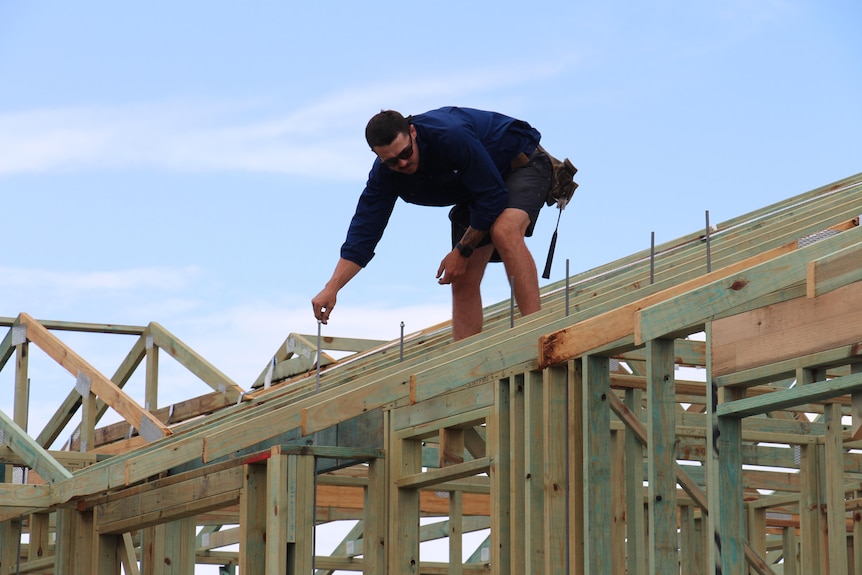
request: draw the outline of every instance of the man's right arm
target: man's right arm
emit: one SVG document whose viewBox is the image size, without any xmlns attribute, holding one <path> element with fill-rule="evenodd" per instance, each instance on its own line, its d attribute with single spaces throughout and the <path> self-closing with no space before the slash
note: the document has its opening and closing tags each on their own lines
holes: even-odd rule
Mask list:
<svg viewBox="0 0 862 575">
<path fill-rule="evenodd" d="M 352 279 L 362 268 L 357 264 L 344 258 L 340 258 L 330 279 L 320 293 L 312 299 L 313 312 L 315 317 L 325 325 L 328 321 L 329 316 L 336 303 L 338 291 Z"/>
</svg>

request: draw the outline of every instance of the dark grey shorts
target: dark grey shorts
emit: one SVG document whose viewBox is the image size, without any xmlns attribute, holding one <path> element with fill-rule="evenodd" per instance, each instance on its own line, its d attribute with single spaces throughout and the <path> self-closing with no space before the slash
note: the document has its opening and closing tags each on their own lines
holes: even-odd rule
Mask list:
<svg viewBox="0 0 862 575">
<path fill-rule="evenodd" d="M 526 165 L 512 170 L 504 175 L 504 182 L 509 192 L 507 207 L 520 209 L 528 213 L 530 221 L 524 236 L 531 237 L 541 208 L 545 206 L 545 202 L 551 185 L 552 175 L 551 163 L 546 154 L 537 149 L 529 157 L 529 161 Z M 470 219 L 469 204 L 456 204 L 450 211 L 449 216 L 452 223 L 452 243 L 453 247 L 463 236 L 469 226 Z M 488 245 L 491 241 L 490 233 L 486 235 L 477 247 Z M 490 261 L 502 261 L 496 250 Z"/>
</svg>

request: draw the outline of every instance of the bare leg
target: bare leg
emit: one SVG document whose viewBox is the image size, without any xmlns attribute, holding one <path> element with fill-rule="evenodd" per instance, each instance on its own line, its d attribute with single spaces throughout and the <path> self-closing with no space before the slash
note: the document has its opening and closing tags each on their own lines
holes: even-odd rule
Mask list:
<svg viewBox="0 0 862 575">
<path fill-rule="evenodd" d="M 541 309 L 537 270 L 535 262 L 525 243 L 524 234 L 529 223 L 529 217 L 527 213 L 517 208 L 507 208 L 497 219 L 491 229 L 492 240 L 503 261 L 508 276 L 512 282 L 515 299 L 522 317 L 536 312 Z"/>
<path fill-rule="evenodd" d="M 494 245 L 488 245 L 476 249 L 469 259 L 466 274 L 457 281 L 452 284 L 452 303 L 453 309 L 452 318 L 453 339 L 456 341 L 481 332 L 483 323 L 483 310 L 480 286 L 486 266 L 494 250 Z"/>
</svg>

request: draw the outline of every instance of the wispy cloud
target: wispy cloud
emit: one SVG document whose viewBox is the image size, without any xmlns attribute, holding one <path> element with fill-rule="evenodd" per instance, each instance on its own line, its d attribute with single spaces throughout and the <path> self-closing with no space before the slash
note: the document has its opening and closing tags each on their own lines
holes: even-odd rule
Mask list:
<svg viewBox="0 0 862 575">
<path fill-rule="evenodd" d="M 90 106 L 31 110 L 0 114 L 0 176 L 27 173 L 135 168 L 150 168 L 184 171 L 241 171 L 286 173 L 335 179 L 353 179 L 367 168 L 368 159 L 362 146 L 356 145 L 369 112 L 384 107 L 403 107 L 408 111 L 463 101 L 468 95 L 495 94 L 502 88 L 531 82 L 537 77 L 560 73 L 560 66 L 514 70 L 510 67 L 462 72 L 451 76 L 355 87 L 323 96 L 312 103 L 285 113 L 272 113 L 272 106 L 263 104 L 177 101 L 108 106 Z M 324 170 L 320 170 L 319 158 L 338 158 Z"/>
</svg>

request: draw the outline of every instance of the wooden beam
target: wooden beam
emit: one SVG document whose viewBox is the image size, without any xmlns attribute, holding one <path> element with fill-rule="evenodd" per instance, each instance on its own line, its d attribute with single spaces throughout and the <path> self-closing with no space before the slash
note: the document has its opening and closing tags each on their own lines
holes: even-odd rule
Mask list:
<svg viewBox="0 0 862 575">
<path fill-rule="evenodd" d="M 647 343 L 648 360 L 647 365 L 648 457 L 649 504 L 650 572 L 657 574 L 670 574 L 678 569 L 677 547 L 678 543 L 676 520 L 677 515 L 675 457 L 676 428 L 674 416 L 676 407 L 674 383 L 673 340 L 654 340 Z"/>
<path fill-rule="evenodd" d="M 90 383 L 90 390 L 108 404 L 140 432 L 145 426 L 146 436 L 163 437 L 171 434 L 170 429 L 144 409 L 112 382 L 44 327 L 27 314 L 23 313 L 19 315 L 20 324 L 26 325 L 27 338 L 63 367 L 75 377 L 86 377 Z"/>
<path fill-rule="evenodd" d="M 745 417 L 782 410 L 794 406 L 823 401 L 862 390 L 862 373 L 858 373 L 817 382 L 771 393 L 722 403 L 716 408 L 715 413 L 720 416 Z"/>
<path fill-rule="evenodd" d="M 244 392 L 242 388 L 159 324 L 154 322 L 148 326 L 149 333 L 152 335 L 154 344 L 168 353 L 182 365 L 214 390 L 225 394 L 231 402 L 236 402 Z"/>
<path fill-rule="evenodd" d="M 655 305 L 647 307 L 637 312 L 635 320 L 635 343 L 639 344 L 645 341 L 677 333 L 681 330 L 700 330 L 705 321 L 734 309 L 750 301 L 805 282 L 808 262 L 848 246 L 858 244 L 862 238 L 862 228 L 857 227 L 794 251 L 707 283 Z"/>
<path fill-rule="evenodd" d="M 851 343 L 862 341 L 862 282 L 857 282 L 835 290 L 813 299 L 799 298 L 714 321 L 712 342 L 713 376 L 719 376 L 776 362 L 835 348 Z M 862 349 L 856 348 L 852 355 L 862 356 Z"/>
<path fill-rule="evenodd" d="M 539 342 L 538 362 L 540 368 L 561 363 L 569 359 L 576 358 L 590 351 L 623 338 L 634 333 L 635 315 L 640 310 L 668 300 L 678 295 L 739 272 L 797 249 L 794 242 L 733 264 L 700 277 L 694 278 L 641 299 L 579 322 L 572 326 L 540 337 Z"/>
<path fill-rule="evenodd" d="M 29 435 L 0 409 L 0 427 L 4 431 L 3 442 L 11 448 L 16 454 L 20 456 L 27 466 L 36 470 L 40 476 L 50 483 L 56 483 L 72 477 L 72 475 L 44 449 L 33 440 Z"/>
<path fill-rule="evenodd" d="M 807 297 L 814 298 L 845 285 L 862 280 L 862 244 L 856 244 L 809 262 L 807 268 Z"/>
<path fill-rule="evenodd" d="M 192 516 L 209 510 L 225 507 L 239 502 L 243 478 L 243 467 L 235 467 L 164 487 L 140 491 L 137 495 L 111 500 L 96 506 L 98 510 L 98 528 L 101 533 L 121 533 L 156 524 Z"/>
</svg>

